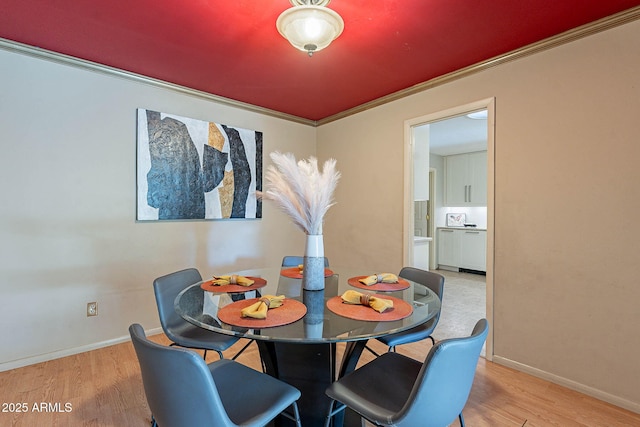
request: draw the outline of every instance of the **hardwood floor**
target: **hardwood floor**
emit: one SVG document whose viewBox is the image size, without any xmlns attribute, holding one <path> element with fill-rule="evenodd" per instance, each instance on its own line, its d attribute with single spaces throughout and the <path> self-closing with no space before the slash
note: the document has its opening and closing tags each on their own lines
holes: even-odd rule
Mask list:
<svg viewBox="0 0 640 427">
<path fill-rule="evenodd" d="M 0 387 L 3 405 L 0 414 L 0 426 L 81 426 L 144 427 L 150 424 L 150 412 L 146 403 L 137 360 L 130 342 L 0 373 Z M 635 414 L 576 392 L 487 361 L 481 357 L 470 397 L 464 411 L 466 423 L 468 427 L 499 426 L 607 426 L 640 426 L 640 414 Z M 425 342 L 400 347 L 400 352 L 417 359 L 423 359 L 431 346 Z M 261 369 L 256 345 L 251 345 L 238 361 L 256 369 Z M 151 337 L 156 342 L 169 343 L 163 335 Z M 228 350 L 228 354 L 234 354 L 244 342 L 242 341 Z M 373 347 L 382 352 L 386 349 L 377 342 L 371 342 Z M 374 357 L 365 352 L 362 364 Z M 218 357 L 213 354 L 208 357 L 209 363 Z"/>
</svg>

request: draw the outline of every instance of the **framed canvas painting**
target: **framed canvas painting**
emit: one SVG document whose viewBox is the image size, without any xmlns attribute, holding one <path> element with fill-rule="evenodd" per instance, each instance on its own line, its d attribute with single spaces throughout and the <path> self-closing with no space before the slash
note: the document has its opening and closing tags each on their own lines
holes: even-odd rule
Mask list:
<svg viewBox="0 0 640 427">
<path fill-rule="evenodd" d="M 250 130 L 144 109 L 137 109 L 137 221 L 171 220 L 193 220 L 238 218 L 251 219 L 262 217 L 262 202 L 256 198 L 256 191 L 262 191 L 262 175 L 263 137 L 262 132 Z"/>
</svg>

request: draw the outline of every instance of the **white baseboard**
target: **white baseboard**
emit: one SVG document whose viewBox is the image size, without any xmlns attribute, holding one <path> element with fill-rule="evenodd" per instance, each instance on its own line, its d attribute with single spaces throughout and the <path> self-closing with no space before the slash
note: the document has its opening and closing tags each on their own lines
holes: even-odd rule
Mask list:
<svg viewBox="0 0 640 427">
<path fill-rule="evenodd" d="M 582 393 L 600 400 L 628 410 L 640 414 L 640 404 L 608 393 L 563 377 L 554 374 L 502 357 L 494 355 L 493 362 L 500 364 L 537 377 L 568 388 Z"/>
<path fill-rule="evenodd" d="M 66 357 L 72 355 L 94 350 L 125 342 L 130 340 L 130 335 L 126 335 L 114 339 L 90 344 L 83 346 L 67 349 L 21 359 L 19 359 L 3 363 L 0 363 L 0 372 L 6 371 L 27 366 L 60 358 Z M 155 335 L 163 332 L 161 328 L 159 327 L 146 331 L 147 335 Z"/>
</svg>

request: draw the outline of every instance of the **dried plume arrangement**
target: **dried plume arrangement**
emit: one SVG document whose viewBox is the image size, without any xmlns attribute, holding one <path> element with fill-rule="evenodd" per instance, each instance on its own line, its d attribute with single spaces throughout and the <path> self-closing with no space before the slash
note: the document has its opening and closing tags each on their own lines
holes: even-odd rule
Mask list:
<svg viewBox="0 0 640 427">
<path fill-rule="evenodd" d="M 315 157 L 311 157 L 307 160 L 296 161 L 292 153 L 281 153 L 276 151 L 269 154 L 274 165 L 269 166 L 266 173 L 266 192 L 257 192 L 257 196 L 272 201 L 293 220 L 296 225 L 308 235 L 322 235 L 323 218 L 329 208 L 334 205 L 333 194 L 341 175 L 336 169 L 336 159 L 329 159 L 324 163 L 322 173 L 318 168 L 318 162 Z"/>
</svg>

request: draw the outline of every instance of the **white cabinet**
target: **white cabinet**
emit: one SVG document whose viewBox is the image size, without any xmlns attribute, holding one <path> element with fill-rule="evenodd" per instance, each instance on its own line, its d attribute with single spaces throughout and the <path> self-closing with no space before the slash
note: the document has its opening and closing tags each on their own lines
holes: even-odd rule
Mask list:
<svg viewBox="0 0 640 427">
<path fill-rule="evenodd" d="M 445 156 L 445 206 L 486 206 L 487 202 L 487 151 Z"/>
<path fill-rule="evenodd" d="M 442 266 L 443 265 L 455 267 L 459 265 L 459 240 L 455 234 L 455 230 L 447 229 L 440 229 L 438 232 L 438 264 Z"/>
<path fill-rule="evenodd" d="M 484 152 L 469 153 L 469 180 L 468 199 L 470 204 L 474 205 L 487 206 L 487 151 L 482 151 Z"/>
<path fill-rule="evenodd" d="M 468 172 L 468 156 L 464 154 L 462 155 L 454 155 L 445 157 L 445 206 L 464 206 L 467 204 Z"/>
<path fill-rule="evenodd" d="M 480 271 L 486 271 L 486 230 L 450 229 L 438 229 L 438 263 L 440 268 L 464 269 Z"/>
<path fill-rule="evenodd" d="M 460 268 L 482 271 L 486 271 L 486 231 L 474 230 L 455 231 L 460 234 L 460 258 L 459 262 Z"/>
</svg>

